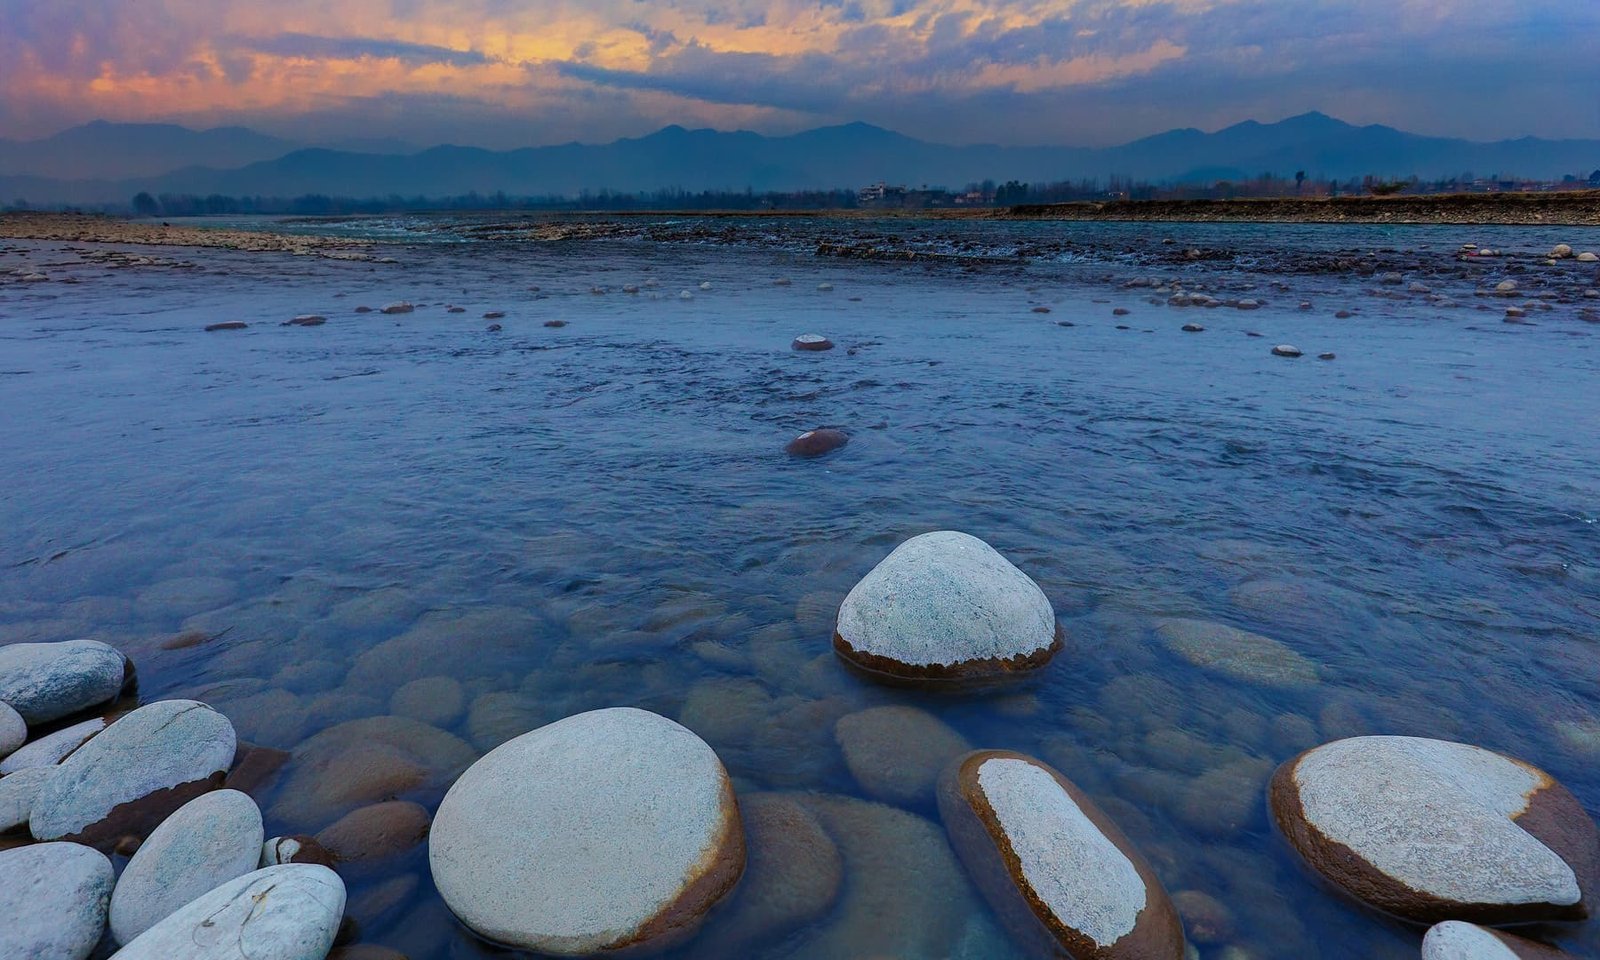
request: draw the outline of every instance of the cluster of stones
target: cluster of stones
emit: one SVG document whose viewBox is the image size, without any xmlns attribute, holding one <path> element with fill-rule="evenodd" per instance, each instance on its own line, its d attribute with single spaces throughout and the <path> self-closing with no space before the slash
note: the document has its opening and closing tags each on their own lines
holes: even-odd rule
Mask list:
<svg viewBox="0 0 1600 960">
<path fill-rule="evenodd" d="M 7 848 L 0 851 L 0 956 L 84 960 L 109 938 L 120 960 L 234 960 L 239 957 L 320 960 L 332 948 L 344 914 L 345 886 L 327 865 L 266 859 L 262 813 L 248 793 L 224 787 L 242 747 L 228 718 L 194 700 L 159 700 L 124 712 L 120 704 L 134 677 L 131 665 L 117 650 L 94 640 L 0 646 L 0 836 Z M 119 874 L 107 852 L 133 853 Z"/>
</svg>

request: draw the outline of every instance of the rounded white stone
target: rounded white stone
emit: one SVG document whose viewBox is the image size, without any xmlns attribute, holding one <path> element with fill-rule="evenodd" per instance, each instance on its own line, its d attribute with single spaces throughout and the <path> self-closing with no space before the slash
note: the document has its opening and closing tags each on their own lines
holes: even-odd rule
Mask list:
<svg viewBox="0 0 1600 960">
<path fill-rule="evenodd" d="M 855 651 L 921 668 L 1033 655 L 1055 643 L 1057 628 L 1054 612 L 1042 590 L 1031 579 L 982 540 L 956 531 L 938 531 L 917 536 L 901 544 L 850 591 L 839 610 L 836 631 Z"/>
<path fill-rule="evenodd" d="M 1431 927 L 1424 937 L 1421 954 L 1422 960 L 1519 960 L 1517 954 L 1501 940 L 1485 928 L 1469 923 L 1458 921 L 1447 921 Z"/>
<path fill-rule="evenodd" d="M 0 834 L 27 824 L 33 806 L 40 789 L 54 771 L 48 767 L 33 767 L 18 771 L 0 778 Z"/>
<path fill-rule="evenodd" d="M 1086 936 L 1101 946 L 1108 946 L 1132 932 L 1148 899 L 1145 884 L 1131 860 L 1089 820 L 1080 808 L 1047 770 L 1015 757 L 984 760 L 977 772 L 977 783 L 1016 855 L 1022 878 L 1035 897 L 1067 927 Z"/>
<path fill-rule="evenodd" d="M 124 660 L 121 654 L 106 644 L 91 640 L 74 640 L 55 643 L 21 643 L 0 647 L 0 700 L 9 705 L 29 724 L 45 723 L 112 699 L 121 689 L 124 677 Z"/>
<path fill-rule="evenodd" d="M 522 735 L 491 751 L 460 776 L 440 805 L 429 839 L 430 866 L 441 896 L 460 919 L 483 936 L 500 943 L 560 955 L 583 955 L 630 941 L 724 854 L 730 828 L 739 830 L 726 772 L 713 750 L 688 729 L 655 714 L 632 708 L 614 708 L 579 714 Z"/>
<path fill-rule="evenodd" d="M 30 819 L 30 830 L 37 839 L 47 840 L 75 834 L 105 818 L 116 806 L 145 797 L 156 791 L 204 779 L 229 769 L 237 748 L 236 736 L 230 721 L 205 704 L 189 700 L 169 700 L 149 704 L 127 714 L 66 758 L 40 792 Z"/>
<path fill-rule="evenodd" d="M 255 870 L 261 856 L 264 834 L 261 812 L 250 796 L 235 790 L 221 790 L 202 795 L 179 809 L 154 830 L 133 856 L 118 881 L 111 899 L 109 919 L 113 936 L 119 944 L 129 942 L 179 908 L 225 882 Z"/>
<path fill-rule="evenodd" d="M 0 943 L 0 957 L 27 960 L 82 960 L 90 955 L 101 938 L 114 878 L 113 866 L 102 853 L 75 843 L 42 843 L 0 852 Z"/>
<path fill-rule="evenodd" d="M 1576 904 L 1582 896 L 1574 870 L 1558 855 L 1511 820 L 1523 812 L 1531 795 L 1550 783 L 1540 772 L 1502 755 L 1470 745 L 1415 737 L 1377 736 L 1339 740 L 1310 751 L 1297 762 L 1292 772 L 1305 820 L 1325 837 L 1348 847 L 1382 873 L 1419 892 L 1452 902 L 1512 904 L 1535 903 Z"/>
<path fill-rule="evenodd" d="M 24 744 L 28 738 L 27 723 L 17 711 L 4 702 L 0 702 L 0 758 L 6 757 Z"/>
<path fill-rule="evenodd" d="M 230 881 L 180 908 L 116 952 L 114 960 L 323 960 L 332 947 L 342 919 L 346 896 L 344 884 L 333 870 L 314 864 L 289 864 L 261 869 Z"/>
<path fill-rule="evenodd" d="M 0 762 L 0 775 L 8 775 L 24 769 L 54 766 L 89 739 L 105 729 L 107 725 L 104 719 L 97 717 L 62 729 L 25 745 Z"/>
</svg>

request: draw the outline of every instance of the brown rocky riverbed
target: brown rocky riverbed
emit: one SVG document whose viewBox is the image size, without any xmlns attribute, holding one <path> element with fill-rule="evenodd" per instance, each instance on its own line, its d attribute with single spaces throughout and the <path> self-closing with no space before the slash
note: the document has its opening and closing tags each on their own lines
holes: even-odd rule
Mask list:
<svg viewBox="0 0 1600 960">
<path fill-rule="evenodd" d="M 1129 200 L 1023 205 L 995 213 L 998 219 L 1092 220 L 1212 222 L 1397 223 L 1544 225 L 1600 225 L 1600 191 L 1564 191 L 1551 193 L 1458 194 L 1427 196 L 1238 199 L 1230 200 Z"/>
<path fill-rule="evenodd" d="M 314 255 L 338 259 L 376 259 L 368 242 L 350 239 L 178 226 L 99 215 L 20 212 L 0 215 L 0 238 L 11 239 L 219 248 L 250 251 L 284 252 L 299 255 Z"/>
</svg>

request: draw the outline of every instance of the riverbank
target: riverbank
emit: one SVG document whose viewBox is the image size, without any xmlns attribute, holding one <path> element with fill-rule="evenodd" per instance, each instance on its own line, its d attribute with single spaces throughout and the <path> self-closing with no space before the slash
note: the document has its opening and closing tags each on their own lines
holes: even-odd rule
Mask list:
<svg viewBox="0 0 1600 960">
<path fill-rule="evenodd" d="M 1096 221 L 1350 223 L 1545 225 L 1600 226 L 1600 191 L 1565 191 L 1556 193 L 1509 193 L 1376 197 L 1261 198 L 1222 200 L 1130 200 L 1024 205 L 993 213 L 996 219 Z"/>
<path fill-rule="evenodd" d="M 359 240 L 226 229 L 179 226 L 100 215 L 23 212 L 0 214 L 0 239 L 218 248 L 248 251 L 283 252 L 299 255 L 314 255 L 336 259 L 375 260 L 370 251 L 371 243 Z"/>
</svg>

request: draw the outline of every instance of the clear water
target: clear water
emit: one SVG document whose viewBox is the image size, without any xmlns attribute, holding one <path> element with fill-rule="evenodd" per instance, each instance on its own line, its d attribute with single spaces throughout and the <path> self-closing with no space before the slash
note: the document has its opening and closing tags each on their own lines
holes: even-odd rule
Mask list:
<svg viewBox="0 0 1600 960">
<path fill-rule="evenodd" d="M 394 688 L 422 675 L 455 675 L 478 708 L 445 725 L 480 751 L 531 727 L 595 706 L 635 704 L 687 722 L 719 750 L 742 794 L 773 790 L 861 796 L 832 734 L 839 716 L 899 702 L 928 709 L 973 743 L 1039 754 L 1097 797 L 1153 862 L 1169 890 L 1207 892 L 1232 913 L 1231 929 L 1198 949 L 1210 957 L 1414 957 L 1421 932 L 1349 904 L 1303 872 L 1269 828 L 1261 787 L 1274 765 L 1316 741 L 1369 732 L 1464 739 L 1536 762 L 1600 811 L 1600 389 L 1593 267 L 1531 258 L 1557 241 L 1600 250 L 1600 230 L 776 221 L 626 221 L 597 240 L 485 240 L 442 220 L 377 224 L 395 264 L 164 248 L 150 265 L 118 266 L 103 247 L 14 242 L 0 249 L 0 641 L 98 636 L 134 657 L 144 699 L 197 695 L 229 713 L 245 738 L 286 749 L 346 719 L 385 713 Z M 832 659 L 831 614 L 849 587 L 906 536 L 945 527 L 983 536 L 1042 584 L 1064 623 L 1067 649 L 1031 682 L 964 696 L 882 688 L 853 676 Z M 770 937 L 737 956 L 898 955 L 1002 958 L 1016 955 L 963 879 L 918 875 L 938 850 L 846 874 L 838 906 L 800 931 Z M 396 946 L 417 960 L 496 954 L 457 928 L 433 892 L 423 849 L 346 872 L 363 942 Z M 1287 692 L 1206 673 L 1170 653 L 1152 630 L 1158 616 L 1214 618 L 1274 637 L 1320 664 L 1323 682 Z M 1258 311 L 1169 307 L 1125 281 L 1150 276 L 1268 302 Z M 828 238 L 950 255 L 930 266 L 814 256 Z M 1500 322 L 1507 301 L 1473 294 L 1509 275 L 1550 305 L 1519 326 Z M 851 444 L 821 461 L 790 461 L 783 444 L 818 424 L 847 429 Z M 318 830 L 283 813 L 292 768 L 261 798 L 269 834 Z M 1377 279 L 1391 267 L 1458 301 L 1452 308 Z M 1577 953 L 1600 951 L 1591 926 L 1541 931 Z M 1453 259 L 1465 240 L 1516 254 L 1483 266 Z M 840 345 L 823 355 L 791 352 L 790 339 L 815 330 Z M 725 909 L 677 956 L 706 956 Z M 188 628 L 222 636 L 170 651 L 161 642 Z M 423 623 L 447 641 L 384 647 Z M 420 304 L 409 316 L 354 313 L 403 298 Z M 317 329 L 278 325 L 308 311 L 330 317 Z M 401 795 L 435 807 L 443 789 L 430 785 Z M 226 318 L 251 322 L 244 333 L 201 333 Z M 360 234 L 361 224 L 275 226 Z M 1282 341 L 1306 351 L 1294 362 L 1268 355 Z M 46 272 L 52 282 L 18 283 L 17 267 Z M 937 823 L 932 798 L 909 811 Z"/>
</svg>

